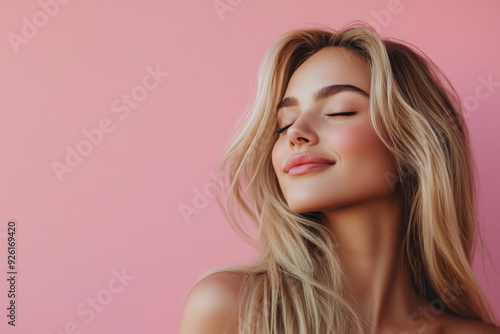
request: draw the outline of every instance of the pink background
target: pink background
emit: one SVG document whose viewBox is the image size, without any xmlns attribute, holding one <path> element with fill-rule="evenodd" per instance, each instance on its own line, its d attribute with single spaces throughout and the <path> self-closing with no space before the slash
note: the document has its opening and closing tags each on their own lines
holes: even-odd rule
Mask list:
<svg viewBox="0 0 500 334">
<path fill-rule="evenodd" d="M 399 38 L 418 46 L 442 68 L 469 106 L 467 116 L 481 180 L 479 197 L 481 225 L 494 267 L 500 268 L 500 207 L 496 201 L 500 196 L 499 120 L 500 91 L 499 2 L 482 0 L 474 2 L 416 0 L 342 1 L 242 1 L 238 0 L 178 1 L 147 0 L 61 1 L 57 9 L 55 0 L 0 2 L 0 105 L 0 149 L 1 155 L 0 186 L 0 331 L 6 333 L 176 333 L 188 289 L 205 270 L 214 266 L 247 263 L 256 252 L 233 231 L 210 194 L 212 179 L 210 175 L 239 118 L 249 106 L 256 90 L 258 65 L 266 49 L 283 32 L 310 23 L 323 23 L 337 29 L 354 19 L 373 23 L 382 36 Z M 15 329 L 7 325 L 7 221 L 16 221 L 17 316 Z M 474 268 L 498 315 L 500 311 L 499 276 L 487 265 L 485 273 L 480 265 Z M 64 164 L 68 150 L 77 149 L 86 154 L 58 179 L 53 167 L 54 162 Z M 180 212 L 180 207 L 192 206 L 197 212 L 185 219 Z M 219 16 L 213 5 L 217 1 L 231 8 Z M 85 146 L 85 130 L 93 132 L 95 145 Z M 135 96 L 129 107 L 120 100 L 123 93 Z M 148 69 L 170 74 L 148 78 Z M 123 269 L 128 278 L 118 282 L 115 278 Z M 489 79 L 497 84 L 487 88 L 483 82 Z M 91 311 L 92 299 L 98 311 Z M 102 138 L 95 129 L 101 126 Z"/>
</svg>

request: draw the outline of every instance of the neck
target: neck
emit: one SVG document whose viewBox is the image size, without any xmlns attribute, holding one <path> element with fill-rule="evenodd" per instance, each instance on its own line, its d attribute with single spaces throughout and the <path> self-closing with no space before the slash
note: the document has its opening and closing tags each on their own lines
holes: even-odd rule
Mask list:
<svg viewBox="0 0 500 334">
<path fill-rule="evenodd" d="M 404 261 L 403 239 L 404 233 L 403 210 L 402 196 L 393 195 L 357 205 L 325 212 L 326 224 L 331 232 L 345 277 L 346 287 L 352 302 L 359 307 L 359 311 L 366 322 L 370 325 L 365 328 L 365 332 L 378 331 L 386 325 L 391 325 L 407 323 L 412 312 L 418 307 L 417 298 L 413 291 L 408 267 Z"/>
</svg>

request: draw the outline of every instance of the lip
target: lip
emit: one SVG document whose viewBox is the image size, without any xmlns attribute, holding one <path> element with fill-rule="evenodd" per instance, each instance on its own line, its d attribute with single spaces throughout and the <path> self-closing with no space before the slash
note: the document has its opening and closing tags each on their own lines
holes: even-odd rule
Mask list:
<svg viewBox="0 0 500 334">
<path fill-rule="evenodd" d="M 335 164 L 335 162 L 319 155 L 307 152 L 302 153 L 294 154 L 288 160 L 284 168 L 283 172 L 292 175 L 299 175 L 303 174 L 317 170 L 329 167 Z"/>
</svg>

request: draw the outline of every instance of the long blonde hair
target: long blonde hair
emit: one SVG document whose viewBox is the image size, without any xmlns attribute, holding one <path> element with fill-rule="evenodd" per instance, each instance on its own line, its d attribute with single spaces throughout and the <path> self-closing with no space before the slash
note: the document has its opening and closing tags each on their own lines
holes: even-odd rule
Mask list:
<svg viewBox="0 0 500 334">
<path fill-rule="evenodd" d="M 326 47 L 337 46 L 352 50 L 368 62 L 371 70 L 370 109 L 372 123 L 377 134 L 393 155 L 398 169 L 397 182 L 404 196 L 405 234 L 403 247 L 416 295 L 428 302 L 439 300 L 448 312 L 465 318 L 496 322 L 492 309 L 471 268 L 472 257 L 478 240 L 476 210 L 475 172 L 469 142 L 469 136 L 458 95 L 444 75 L 432 61 L 416 48 L 395 40 L 381 39 L 371 26 L 355 22 L 338 31 L 324 26 L 301 28 L 283 34 L 265 54 L 259 70 L 257 95 L 253 106 L 245 116 L 239 130 L 219 160 L 219 168 L 230 176 L 226 195 L 222 196 L 219 189 L 219 202 L 227 216 L 243 234 L 259 246 L 259 258 L 249 265 L 220 269 L 243 273 L 246 278 L 243 285 L 239 319 L 239 333 L 362 333 L 362 321 L 355 307 L 347 301 L 341 265 L 327 230 L 320 222 L 319 213 L 298 214 L 291 211 L 282 193 L 272 165 L 271 152 L 278 135 L 274 130 L 276 126 L 276 108 L 294 71 L 313 54 Z M 258 236 L 256 240 L 243 228 L 242 217 L 237 215 L 239 209 L 256 225 Z M 450 285 L 467 287 L 458 293 Z"/>
</svg>

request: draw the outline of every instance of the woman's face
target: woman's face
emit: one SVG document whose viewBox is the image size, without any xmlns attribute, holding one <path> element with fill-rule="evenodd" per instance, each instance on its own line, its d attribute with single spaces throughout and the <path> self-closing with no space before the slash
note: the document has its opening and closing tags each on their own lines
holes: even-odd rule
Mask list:
<svg viewBox="0 0 500 334">
<path fill-rule="evenodd" d="M 374 132 L 370 117 L 369 101 L 371 73 L 368 64 L 358 55 L 344 48 L 338 47 L 327 47 L 314 54 L 294 72 L 288 84 L 283 101 L 278 107 L 277 128 L 289 127 L 280 134 L 274 145 L 272 153 L 272 162 L 283 193 L 291 210 L 297 213 L 319 211 L 323 212 L 365 203 L 393 193 L 392 181 L 397 173 L 392 156 Z M 286 171 L 288 158 L 301 153 L 310 153 L 330 161 L 306 164 L 308 160 L 296 162 L 303 165 Z M 323 90 L 321 94 L 314 94 L 320 90 L 331 85 L 346 85 Z M 330 114 L 352 112 L 342 115 Z"/>
</svg>

